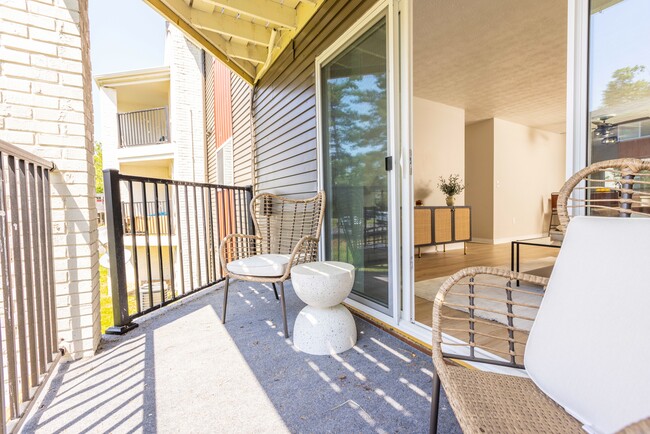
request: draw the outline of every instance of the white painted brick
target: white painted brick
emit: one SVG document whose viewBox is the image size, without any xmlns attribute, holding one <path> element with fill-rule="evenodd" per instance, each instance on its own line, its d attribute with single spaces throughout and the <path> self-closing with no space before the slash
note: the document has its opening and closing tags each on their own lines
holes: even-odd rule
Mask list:
<svg viewBox="0 0 650 434">
<path fill-rule="evenodd" d="M 62 150 L 58 148 L 48 147 L 35 147 L 32 151 L 41 157 L 46 159 L 53 160 L 60 159 L 62 155 Z"/>
<path fill-rule="evenodd" d="M 14 131 L 8 130 L 4 126 L 0 133 L 0 139 L 4 140 L 15 145 L 32 145 L 34 140 L 34 136 L 32 132 Z"/>
<path fill-rule="evenodd" d="M 62 122 L 66 122 L 78 124 L 84 124 L 84 116 L 82 113 L 60 110 L 45 109 L 39 108 L 34 108 L 34 119 L 39 120 L 53 121 Z"/>
<path fill-rule="evenodd" d="M 23 93 L 13 92 L 4 92 L 2 95 L 4 103 L 23 105 L 32 107 L 59 108 L 59 99 L 51 97 L 31 94 L 27 95 Z"/>
<path fill-rule="evenodd" d="M 76 112 L 84 113 L 84 105 L 83 101 L 67 99 L 60 98 L 62 99 L 59 99 L 59 108 L 63 110 L 78 111 Z"/>
<path fill-rule="evenodd" d="M 31 1 L 30 1 L 27 8 L 29 12 L 39 15 L 53 18 L 59 20 L 75 23 L 79 22 L 79 15 L 78 11 L 70 10 L 66 7 L 52 6 Z"/>
<path fill-rule="evenodd" d="M 75 73 L 81 73 L 82 66 L 81 62 L 49 56 L 41 54 L 30 54 L 30 61 L 33 66 L 45 68 L 60 71 Z"/>
<path fill-rule="evenodd" d="M 10 35 L 0 34 L 0 43 L 7 47 L 29 52 L 50 55 L 57 55 L 57 46 L 51 43 L 36 41 L 21 37 Z"/>
<path fill-rule="evenodd" d="M 57 24 L 57 30 L 62 32 L 62 33 L 79 36 L 80 34 L 80 30 L 78 25 L 76 24 L 63 21 L 58 21 Z"/>
<path fill-rule="evenodd" d="M 18 77 L 31 79 L 41 81 L 56 83 L 59 81 L 59 77 L 56 71 L 49 70 L 22 65 L 9 63 L 3 65 L 2 70 L 4 75 L 12 77 Z"/>
<path fill-rule="evenodd" d="M 49 96 L 61 97 L 69 99 L 76 99 L 83 100 L 83 95 L 79 91 L 79 89 L 62 86 L 55 84 L 44 83 L 38 82 L 34 82 L 32 85 L 32 92 L 36 94 L 44 95 Z"/>
<path fill-rule="evenodd" d="M 51 30 L 32 28 L 29 33 L 30 38 L 38 41 L 53 42 L 57 44 L 59 50 L 62 48 L 75 48 L 80 51 L 80 37 L 64 33 L 58 30 Z"/>
<path fill-rule="evenodd" d="M 27 26 L 23 24 L 16 23 L 8 21 L 2 20 L 0 23 L 0 33 L 12 35 L 27 38 L 28 36 Z"/>
<path fill-rule="evenodd" d="M 57 284 L 61 283 L 65 283 L 69 281 L 69 275 L 68 271 L 55 271 L 54 276 L 55 281 Z"/>
<path fill-rule="evenodd" d="M 0 6 L 5 6 L 9 8 L 13 8 L 23 10 L 27 10 L 26 0 L 0 0 Z"/>
<path fill-rule="evenodd" d="M 14 117 L 30 119 L 32 118 L 32 109 L 28 107 L 24 106 L 9 105 L 2 103 L 0 106 L 0 117 Z"/>
<path fill-rule="evenodd" d="M 24 52 L 16 50 L 9 49 L 8 47 L 0 46 L 0 58 L 4 64 L 9 62 L 30 65 L 30 58 L 29 53 Z"/>
<path fill-rule="evenodd" d="M 31 83 L 26 80 L 12 78 L 0 76 L 0 89 L 13 91 L 18 92 L 22 92 L 29 93 L 31 90 Z M 8 63 L 3 66 L 8 66 Z"/>
<path fill-rule="evenodd" d="M 5 118 L 5 128 L 17 131 L 35 132 L 50 133 L 59 133 L 59 124 L 52 122 L 37 121 L 15 118 Z"/>
<path fill-rule="evenodd" d="M 64 73 L 60 72 L 59 74 L 60 82 L 62 85 L 78 87 L 82 87 L 83 85 L 83 81 L 82 77 L 78 74 L 72 74 Z"/>
<path fill-rule="evenodd" d="M 80 49 L 66 46 L 59 46 L 58 49 L 58 56 L 62 58 L 75 60 L 82 61 L 82 53 Z"/>
<path fill-rule="evenodd" d="M 8 8 L 3 8 L 2 13 L 2 19 L 5 21 L 9 21 L 18 23 L 22 23 L 29 26 L 53 30 L 55 29 L 55 19 L 45 16 L 41 16 L 25 12 L 24 10 L 20 10 Z M 0 2 L 0 7 L 2 7 L 2 2 Z"/>
<path fill-rule="evenodd" d="M 60 124 L 60 130 L 62 134 L 70 136 L 85 136 L 87 130 L 84 124 Z"/>
<path fill-rule="evenodd" d="M 72 136 L 74 137 L 60 135 L 58 134 L 54 135 L 48 134 L 36 134 L 36 144 L 44 146 L 62 146 L 67 148 L 71 147 L 85 149 L 86 143 L 86 139 L 82 137 Z M 62 166 L 57 166 L 63 171 Z M 72 162 L 71 164 L 76 164 L 76 162 Z"/>
</svg>

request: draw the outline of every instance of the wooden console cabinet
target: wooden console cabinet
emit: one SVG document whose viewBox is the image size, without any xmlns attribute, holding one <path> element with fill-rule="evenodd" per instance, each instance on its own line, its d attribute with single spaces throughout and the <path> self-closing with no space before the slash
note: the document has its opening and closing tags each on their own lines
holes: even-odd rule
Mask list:
<svg viewBox="0 0 650 434">
<path fill-rule="evenodd" d="M 417 206 L 414 210 L 414 244 L 418 249 L 418 256 L 421 256 L 420 248 L 424 246 L 437 245 L 443 244 L 443 247 L 449 243 L 464 242 L 471 241 L 471 207 L 467 206 L 449 207 L 437 207 Z"/>
</svg>

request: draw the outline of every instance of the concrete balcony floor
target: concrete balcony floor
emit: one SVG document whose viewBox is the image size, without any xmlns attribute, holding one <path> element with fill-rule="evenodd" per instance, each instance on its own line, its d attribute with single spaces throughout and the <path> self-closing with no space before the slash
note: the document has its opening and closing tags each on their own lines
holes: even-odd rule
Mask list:
<svg viewBox="0 0 650 434">
<path fill-rule="evenodd" d="M 428 431 L 432 363 L 429 357 L 357 317 L 359 340 L 354 348 L 340 355 L 313 356 L 300 352 L 282 336 L 281 308 L 269 286 L 233 281 L 229 303 L 228 323 L 221 325 L 222 289 L 207 290 L 164 309 L 140 322 L 140 327 L 122 337 L 105 337 L 100 351 L 92 358 L 60 365 L 24 428 L 24 432 L 256 432 L 330 432 L 423 433 Z M 461 433 L 460 429 L 444 396 L 441 405 L 439 433 Z M 287 284 L 287 303 L 290 330 L 299 311 L 304 305 Z"/>
</svg>

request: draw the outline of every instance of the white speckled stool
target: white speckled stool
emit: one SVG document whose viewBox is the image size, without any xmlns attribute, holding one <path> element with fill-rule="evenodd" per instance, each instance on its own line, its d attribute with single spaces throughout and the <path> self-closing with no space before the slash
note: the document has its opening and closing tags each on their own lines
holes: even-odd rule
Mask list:
<svg viewBox="0 0 650 434">
<path fill-rule="evenodd" d="M 293 334 L 293 342 L 296 347 L 304 352 L 315 355 L 324 355 L 340 353 L 349 349 L 356 344 L 357 336 L 356 325 L 352 316 L 346 307 L 341 304 L 351 292 L 353 286 L 355 273 L 354 266 L 346 263 L 330 261 L 326 262 L 315 262 L 298 265 L 291 269 L 291 279 L 296 295 L 308 305 L 300 311 L 295 322 Z"/>
</svg>

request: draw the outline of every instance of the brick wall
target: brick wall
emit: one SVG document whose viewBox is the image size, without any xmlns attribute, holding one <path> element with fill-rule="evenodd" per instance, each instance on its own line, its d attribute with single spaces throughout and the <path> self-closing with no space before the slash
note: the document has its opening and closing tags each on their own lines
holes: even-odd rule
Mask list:
<svg viewBox="0 0 650 434">
<path fill-rule="evenodd" d="M 99 277 L 97 243 L 97 216 L 94 195 L 93 138 L 93 121 L 87 0 L 1 0 L 0 5 L 0 138 L 53 161 L 59 169 L 52 174 L 52 207 L 58 325 L 58 335 L 66 341 L 74 357 L 88 356 L 93 354 L 100 340 Z"/>
</svg>

